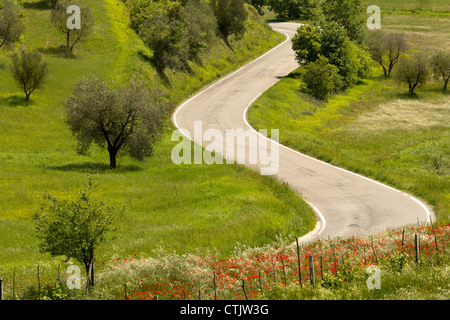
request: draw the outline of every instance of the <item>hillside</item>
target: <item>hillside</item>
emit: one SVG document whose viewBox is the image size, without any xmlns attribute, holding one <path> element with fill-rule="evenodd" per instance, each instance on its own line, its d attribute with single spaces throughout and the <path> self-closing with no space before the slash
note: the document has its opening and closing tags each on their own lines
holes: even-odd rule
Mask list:
<svg viewBox="0 0 450 320">
<path fill-rule="evenodd" d="M 169 158 L 174 144 L 170 139 L 173 128 L 168 119 L 164 138 L 155 148 L 153 157 L 144 162 L 139 162 L 126 156 L 120 158 L 118 167 L 114 172 L 108 169 L 107 152 L 94 147 L 88 156 L 76 154 L 76 141 L 65 123 L 64 100 L 72 94 L 75 83 L 83 76 L 93 74 L 101 79 L 115 81 L 116 86 L 125 86 L 132 76 L 136 75 L 150 86 L 164 89 L 173 108 L 202 87 L 260 55 L 283 40 L 283 36 L 270 30 L 251 7 L 247 7 L 249 18 L 246 24 L 247 30 L 242 39 L 229 39 L 232 50 L 219 38 L 205 55 L 201 63 L 191 63 L 191 73 L 166 70 L 164 80 L 147 59 L 152 54 L 129 24 L 129 14 L 123 1 L 113 0 L 79 1 L 90 6 L 95 19 L 93 33 L 74 49 L 74 57 L 68 59 L 61 48 L 65 38 L 50 23 L 50 2 L 37 0 L 23 3 L 25 32 L 16 46 L 16 50 L 21 46 L 42 52 L 49 68 L 49 75 L 42 89 L 35 91 L 28 103 L 8 71 L 10 50 L 0 49 L 0 127 L 0 247 L 0 269 L 6 278 L 14 268 L 21 269 L 26 275 L 26 268 L 34 268 L 38 264 L 52 271 L 61 260 L 39 253 L 34 232 L 33 215 L 45 204 L 43 197 L 47 193 L 60 198 L 73 198 L 90 176 L 98 183 L 94 198 L 116 208 L 125 207 L 125 214 L 116 221 L 116 238 L 100 248 L 97 254 L 97 262 L 119 256 L 124 258 L 137 253 L 151 254 L 159 245 L 178 252 L 207 252 L 217 250 L 223 255 L 232 251 L 237 242 L 253 245 L 262 245 L 276 240 L 278 235 L 304 234 L 314 227 L 315 219 L 311 209 L 297 195 L 272 179 L 262 177 L 240 166 L 198 165 L 174 165 Z"/>
</svg>

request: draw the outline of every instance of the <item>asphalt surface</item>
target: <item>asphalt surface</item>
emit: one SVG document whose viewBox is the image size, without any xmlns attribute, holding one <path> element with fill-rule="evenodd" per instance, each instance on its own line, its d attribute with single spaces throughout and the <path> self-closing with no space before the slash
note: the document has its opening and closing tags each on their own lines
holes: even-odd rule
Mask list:
<svg viewBox="0 0 450 320">
<path fill-rule="evenodd" d="M 246 165 L 265 174 L 274 174 L 277 179 L 286 183 L 308 202 L 315 210 L 319 220 L 315 230 L 303 239 L 308 240 L 339 236 L 344 238 L 357 234 L 372 234 L 388 228 L 429 221 L 430 216 L 434 217 L 431 209 L 423 202 L 409 195 L 378 182 L 312 158 L 267 139 L 250 127 L 246 119 L 246 112 L 255 99 L 282 78 L 298 67 L 291 45 L 291 39 L 300 25 L 293 23 L 270 23 L 273 29 L 286 35 L 286 41 L 262 56 L 216 82 L 180 105 L 174 113 L 172 119 L 175 126 L 182 132 L 196 142 L 223 155 L 223 157 Z M 239 134 L 238 129 L 242 129 L 240 137 L 247 135 L 247 139 L 233 139 L 235 148 L 226 149 L 231 140 L 230 129 Z M 281 135 L 283 128 L 278 128 Z M 234 155 L 228 151 L 235 150 Z"/>
</svg>

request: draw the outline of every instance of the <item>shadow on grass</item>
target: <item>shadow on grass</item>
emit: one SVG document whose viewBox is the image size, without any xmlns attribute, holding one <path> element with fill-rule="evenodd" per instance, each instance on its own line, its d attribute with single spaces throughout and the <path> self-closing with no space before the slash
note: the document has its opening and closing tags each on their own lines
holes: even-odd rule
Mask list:
<svg viewBox="0 0 450 320">
<path fill-rule="evenodd" d="M 22 4 L 25 9 L 46 10 L 48 10 L 52 9 L 52 6 L 51 1 L 47 0 L 39 0 L 41 1 L 31 2 L 23 2 Z"/>
<path fill-rule="evenodd" d="M 28 101 L 26 100 L 25 96 L 13 95 L 5 97 L 0 97 L 0 106 L 18 107 L 21 106 L 31 106 L 35 104 L 32 100 Z"/>
<path fill-rule="evenodd" d="M 157 67 L 153 59 L 147 55 L 144 51 L 140 50 L 138 53 L 139 58 L 146 62 L 151 64 L 153 66 L 164 85 L 168 86 L 169 84 L 170 86 L 170 81 L 164 71 Z"/>
<path fill-rule="evenodd" d="M 86 162 L 80 163 L 71 163 L 63 165 L 51 166 L 45 166 L 45 168 L 51 170 L 68 172 L 71 171 L 83 173 L 120 173 L 135 172 L 143 170 L 141 167 L 133 165 L 128 165 L 122 166 L 118 165 L 116 169 L 110 169 L 109 164 L 104 163 Z"/>
<path fill-rule="evenodd" d="M 67 49 L 67 47 L 63 45 L 62 45 L 58 47 L 40 48 L 39 47 L 38 51 L 44 54 L 46 54 L 64 58 L 76 59 L 75 55 Z"/>
</svg>

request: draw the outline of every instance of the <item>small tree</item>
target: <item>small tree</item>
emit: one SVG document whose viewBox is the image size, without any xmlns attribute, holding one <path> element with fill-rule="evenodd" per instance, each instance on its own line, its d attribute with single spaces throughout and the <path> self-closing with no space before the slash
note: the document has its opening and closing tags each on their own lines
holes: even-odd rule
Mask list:
<svg viewBox="0 0 450 320">
<path fill-rule="evenodd" d="M 336 23 L 345 29 L 350 39 L 359 43 L 363 41 L 365 32 L 366 24 L 365 10 L 361 0 L 324 0 L 322 6 L 324 13 L 325 21 L 332 23 Z"/>
<path fill-rule="evenodd" d="M 22 34 L 24 30 L 24 26 L 22 20 L 23 15 L 18 7 L 14 3 L 7 0 L 2 1 L 4 2 L 0 2 L 0 48 L 5 45 L 10 44 L 15 42 L 19 39 Z"/>
<path fill-rule="evenodd" d="M 211 0 L 211 4 L 218 23 L 218 28 L 226 44 L 230 47 L 229 41 L 228 40 L 231 35 L 235 35 L 237 38 L 242 37 L 246 30 L 246 23 L 248 16 L 248 12 L 244 4 L 244 0 Z"/>
<path fill-rule="evenodd" d="M 114 89 L 109 83 L 100 80 L 94 76 L 83 78 L 77 83 L 72 96 L 68 98 L 65 105 L 67 118 L 67 122 L 78 141 L 79 153 L 86 154 L 92 143 L 108 150 L 111 170 L 117 167 L 116 160 L 119 153 L 127 154 L 136 159 L 143 160 L 147 157 L 152 155 L 153 146 L 162 133 L 165 114 L 167 105 L 158 91 L 150 91 L 140 82 L 132 81 L 130 87 Z"/>
<path fill-rule="evenodd" d="M 318 57 L 321 51 L 321 39 L 322 37 L 321 30 L 315 27 L 308 25 L 304 25 L 297 29 L 297 32 L 292 40 L 292 47 L 296 55 L 296 60 L 301 64 L 315 61 Z"/>
<path fill-rule="evenodd" d="M 85 188 L 79 194 L 79 198 L 75 200 L 60 200 L 49 195 L 45 195 L 45 199 L 49 202 L 48 206 L 42 208 L 41 211 L 34 216 L 37 237 L 39 240 L 39 247 L 41 254 L 46 252 L 53 256 L 64 256 L 68 259 L 73 258 L 84 264 L 87 273 L 89 273 L 89 266 L 93 264 L 96 249 L 105 241 L 108 233 L 113 230 L 112 222 L 117 215 L 114 208 L 110 207 L 106 207 L 103 203 L 98 203 L 91 200 L 91 192 L 95 186 L 90 178 Z M 94 286 L 94 272 L 91 272 L 90 283 Z"/>
<path fill-rule="evenodd" d="M 12 62 L 10 66 L 10 70 L 20 89 L 25 93 L 27 102 L 30 98 L 30 95 L 37 89 L 41 87 L 48 73 L 47 63 L 43 59 L 42 54 L 36 51 L 28 52 L 22 50 L 19 54 L 17 53 L 12 54 L 11 59 Z"/>
<path fill-rule="evenodd" d="M 340 87 L 340 77 L 338 73 L 339 71 L 337 67 L 329 63 L 328 59 L 320 55 L 316 61 L 306 64 L 304 68 L 304 72 L 302 74 L 302 79 L 306 86 L 306 92 L 311 95 L 317 99 L 322 100 L 327 100 L 331 94 L 335 91 Z"/>
<path fill-rule="evenodd" d="M 409 56 L 402 59 L 399 64 L 396 73 L 396 78 L 400 81 L 408 84 L 408 92 L 409 96 L 414 96 L 414 91 L 417 86 L 425 84 L 429 77 L 430 73 L 430 67 L 428 59 L 422 54 L 417 53 L 412 56 Z"/>
<path fill-rule="evenodd" d="M 201 54 L 216 40 L 217 22 L 211 7 L 207 3 L 202 0 L 189 0 L 185 7 L 187 31 L 189 35 L 189 59 L 199 62 Z"/>
<path fill-rule="evenodd" d="M 70 16 L 67 12 L 67 8 L 74 3 L 72 3 L 66 0 L 62 1 L 58 1 L 55 5 L 55 7 L 52 11 L 51 16 L 51 21 L 56 28 L 61 32 L 65 34 L 66 40 L 66 49 L 68 52 L 68 54 L 72 54 L 74 47 L 77 43 L 81 41 L 88 36 L 94 24 L 94 20 L 90 8 L 80 8 L 80 17 L 81 21 L 79 29 L 72 29 L 67 26 L 67 21 Z"/>
<path fill-rule="evenodd" d="M 392 71 L 394 67 L 398 62 L 401 56 L 407 51 L 408 47 L 405 34 L 403 33 L 384 33 L 378 30 L 370 33 L 367 38 L 366 43 L 371 54 L 373 60 L 380 64 L 384 72 L 386 78 L 390 77 Z"/>
<path fill-rule="evenodd" d="M 448 82 L 450 78 L 450 52 L 440 51 L 435 54 L 432 59 L 432 66 L 434 74 L 435 79 L 442 79 L 444 83 L 443 90 L 446 91 L 447 89 Z"/>
<path fill-rule="evenodd" d="M 184 23 L 169 16 L 169 12 L 166 11 L 162 10 L 155 10 L 151 12 L 147 12 L 147 18 L 140 26 L 139 32 L 145 44 L 153 51 L 153 55 L 152 59 L 154 64 L 158 71 L 162 72 L 167 68 L 178 70 L 186 69 L 189 56 L 189 37 Z"/>
</svg>

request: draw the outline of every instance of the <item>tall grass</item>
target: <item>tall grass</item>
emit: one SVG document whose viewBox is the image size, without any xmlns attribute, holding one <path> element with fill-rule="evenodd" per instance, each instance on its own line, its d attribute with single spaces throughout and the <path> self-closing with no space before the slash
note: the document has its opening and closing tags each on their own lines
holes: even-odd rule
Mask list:
<svg viewBox="0 0 450 320">
<path fill-rule="evenodd" d="M 80 190 L 90 174 L 99 185 L 93 195 L 96 200 L 118 208 L 125 206 L 125 215 L 115 222 L 118 230 L 113 239 L 97 251 L 97 262 L 110 259 L 114 256 L 126 257 L 135 254 L 147 254 L 160 245 L 180 253 L 217 250 L 223 254 L 230 252 L 238 242 L 259 245 L 275 240 L 278 234 L 303 234 L 313 228 L 315 220 L 312 210 L 295 194 L 272 179 L 262 177 L 239 165 L 174 165 L 170 159 L 171 151 L 177 142 L 170 141 L 172 127 L 168 118 L 166 133 L 161 142 L 156 145 L 154 156 L 144 163 L 125 157 L 118 159 L 118 170 L 109 171 L 107 151 L 94 147 L 88 157 L 76 154 L 76 142 L 65 123 L 64 100 L 70 95 L 77 80 L 84 75 L 94 74 L 103 79 L 114 80 L 117 85 L 126 85 L 132 75 L 137 75 L 151 86 L 157 86 L 166 91 L 173 107 L 203 86 L 263 53 L 284 39 L 282 35 L 274 32 L 252 11 L 247 25 L 248 31 L 242 40 L 231 39 L 234 53 L 219 40 L 201 64 L 192 64 L 192 74 L 168 72 L 165 83 L 145 58 L 148 51 L 134 31 L 128 27 L 129 21 L 126 7 L 121 1 L 111 0 L 81 1 L 93 9 L 96 24 L 92 35 L 74 49 L 75 58 L 66 58 L 58 49 L 65 39 L 50 25 L 50 11 L 46 4 L 36 0 L 24 4 L 26 31 L 19 45 L 42 51 L 50 69 L 49 76 L 42 89 L 32 94 L 30 103 L 26 103 L 8 71 L 8 50 L 0 52 L 0 209 L 0 266 L 4 272 L 18 268 L 49 264 L 53 266 L 62 261 L 38 252 L 32 217 L 43 204 L 43 197 L 46 192 L 58 198 L 70 197 Z"/>
</svg>

